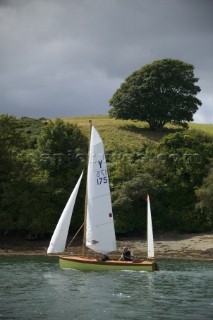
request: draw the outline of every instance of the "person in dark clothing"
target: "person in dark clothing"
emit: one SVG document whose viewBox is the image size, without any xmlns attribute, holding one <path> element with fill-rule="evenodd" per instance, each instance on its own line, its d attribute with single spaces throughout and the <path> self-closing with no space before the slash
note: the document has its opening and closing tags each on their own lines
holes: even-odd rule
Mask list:
<svg viewBox="0 0 213 320">
<path fill-rule="evenodd" d="M 129 248 L 125 246 L 123 249 L 123 252 L 121 256 L 120 260 L 128 261 L 132 261 L 133 259 L 131 255 L 131 253 L 129 249 L 127 249 Z"/>
<path fill-rule="evenodd" d="M 106 261 L 111 259 L 106 255 L 106 254 L 102 254 L 101 259 L 102 261 Z"/>
</svg>

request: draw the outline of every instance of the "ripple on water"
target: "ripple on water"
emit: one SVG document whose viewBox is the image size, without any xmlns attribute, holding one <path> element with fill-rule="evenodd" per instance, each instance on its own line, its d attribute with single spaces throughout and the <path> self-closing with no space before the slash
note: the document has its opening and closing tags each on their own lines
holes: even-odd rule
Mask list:
<svg viewBox="0 0 213 320">
<path fill-rule="evenodd" d="M 152 273 L 145 272 L 125 271 L 99 272 L 82 272 L 74 270 L 59 270 L 57 259 L 48 257 L 0 257 L 1 278 L 0 305 L 0 319 L 61 319 L 65 318 L 82 320 L 91 319 L 97 320 L 114 319 L 182 319 L 186 320 L 197 319 L 212 319 L 213 309 L 212 297 L 213 293 L 212 279 L 213 279 L 212 262 L 170 260 L 159 260 L 161 271 Z"/>
</svg>

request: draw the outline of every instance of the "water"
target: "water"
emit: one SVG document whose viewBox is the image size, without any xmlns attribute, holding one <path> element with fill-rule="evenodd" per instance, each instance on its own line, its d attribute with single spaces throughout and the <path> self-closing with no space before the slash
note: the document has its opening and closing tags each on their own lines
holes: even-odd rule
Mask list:
<svg viewBox="0 0 213 320">
<path fill-rule="evenodd" d="M 51 257 L 21 256 L 0 256 L 0 319 L 51 319 L 96 320 L 123 319 L 182 319 L 186 320 L 203 319 L 213 319 L 213 261 L 158 260 L 162 271 L 152 273 L 128 271 L 94 272 L 83 272 L 72 270 L 59 270 L 57 258 Z"/>
</svg>

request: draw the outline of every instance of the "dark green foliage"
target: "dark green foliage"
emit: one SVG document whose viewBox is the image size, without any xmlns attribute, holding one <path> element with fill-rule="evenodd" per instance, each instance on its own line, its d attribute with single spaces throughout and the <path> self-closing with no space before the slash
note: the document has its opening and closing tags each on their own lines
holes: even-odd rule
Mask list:
<svg viewBox="0 0 213 320">
<path fill-rule="evenodd" d="M 1 183 L 6 180 L 7 181 L 13 178 L 14 179 L 19 169 L 19 156 L 22 151 L 25 147 L 25 140 L 22 134 L 18 129 L 18 123 L 17 119 L 13 116 L 2 114 L 4 115 L 0 115 L 0 193 L 1 191 Z"/>
<path fill-rule="evenodd" d="M 37 142 L 37 138 L 41 131 L 42 127 L 46 125 L 48 122 L 48 120 L 44 118 L 38 119 L 31 118 L 27 117 L 21 117 L 17 122 L 18 130 L 27 138 L 26 140 L 28 144 L 27 147 L 31 149 L 36 147 Z"/>
<path fill-rule="evenodd" d="M 167 221 L 168 227 L 171 228 L 182 231 L 200 231 L 205 228 L 205 220 L 195 208 L 196 198 L 195 190 L 201 185 L 203 177 L 207 175 L 212 156 L 213 146 L 213 138 L 201 132 L 195 131 L 184 131 L 181 133 L 175 133 L 164 138 L 157 148 L 157 158 L 156 165 L 164 174 L 161 178 L 162 189 L 161 192 L 159 202 L 162 213 L 163 220 Z M 170 215 L 169 225 L 168 223 L 169 215 Z"/>
<path fill-rule="evenodd" d="M 110 183 L 111 187 L 116 230 L 118 234 L 130 234 L 146 235 L 146 194 L 150 195 L 153 220 L 154 232 L 177 230 L 184 232 L 203 232 L 207 230 L 212 230 L 212 187 L 213 183 L 212 179 L 213 137 L 199 131 L 181 130 L 168 134 L 169 130 L 164 132 L 164 137 L 156 132 L 150 132 L 135 123 L 118 127 L 112 144 L 107 143 L 111 139 L 106 139 L 106 150 Z M 0 234 L 17 233 L 30 238 L 39 237 L 51 234 L 83 168 L 87 166 L 87 140 L 76 126 L 67 124 L 59 119 L 52 121 L 38 120 L 26 118 L 18 119 L 8 115 L 0 115 Z M 72 220 L 72 234 L 76 231 L 83 222 L 86 175 L 85 173 L 78 195 Z M 71 158 L 63 157 L 61 161 L 54 160 L 54 154 L 67 155 L 67 149 Z M 106 135 L 110 136 L 113 131 L 105 126 Z M 34 140 L 32 144 L 31 133 Z"/>
<path fill-rule="evenodd" d="M 51 155 L 55 152 L 64 152 L 71 149 L 77 157 L 77 152 L 84 152 L 87 145 L 87 140 L 76 126 L 72 125 L 66 125 L 62 120 L 57 119 L 55 123 L 51 122 L 44 124 L 45 127 L 41 130 L 42 122 L 27 118 L 23 118 L 19 120 L 12 116 L 2 115 L 0 118 L 0 142 L 1 148 L 0 161 L 0 234 L 9 232 L 22 234 L 30 238 L 39 237 L 52 232 L 76 182 L 85 164 L 79 161 L 75 161 L 66 162 L 66 171 L 64 162 L 62 166 L 44 166 L 41 158 L 42 146 Z M 73 231 L 78 228 L 83 216 L 82 206 L 77 201 L 76 206 L 79 210 L 77 215 L 79 219 L 73 218 L 74 223 Z M 29 132 L 31 132 L 36 142 L 32 145 L 30 138 L 31 136 Z M 39 136 L 39 148 L 32 148 L 37 146 L 37 139 Z M 81 203 L 84 203 L 84 199 L 80 194 Z M 36 129 L 36 122 L 38 126 Z"/>
<path fill-rule="evenodd" d="M 199 131 L 183 131 L 168 135 L 157 145 L 151 144 L 145 144 L 146 148 L 145 153 L 140 159 L 135 160 L 132 164 L 134 175 L 124 182 L 122 175 L 120 182 L 116 179 L 117 182 L 113 193 L 113 206 L 115 211 L 116 223 L 116 230 L 120 233 L 125 233 L 142 230 L 146 227 L 146 212 L 145 203 L 146 193 L 150 194 L 154 225 L 157 230 L 177 230 L 185 232 L 199 232 L 206 229 L 210 215 L 206 210 L 202 212 L 194 207 L 197 200 L 196 190 L 202 183 L 203 177 L 207 175 L 209 171 L 209 167 L 213 154 L 213 138 Z M 111 183 L 114 183 L 112 170 Z"/>
<path fill-rule="evenodd" d="M 212 167 L 207 176 L 204 180 L 200 188 L 196 190 L 196 193 L 198 197 L 199 201 L 197 204 L 197 207 L 200 211 L 200 215 L 204 221 L 207 230 L 212 230 L 213 224 L 213 169 Z"/>
<path fill-rule="evenodd" d="M 70 124 L 66 124 L 60 119 L 56 119 L 56 121 L 49 121 L 47 125 L 43 128 L 40 135 L 38 139 L 38 150 L 40 159 L 40 163 L 42 167 L 48 169 L 46 170 L 56 173 L 59 169 L 61 175 L 61 171 L 66 170 L 71 167 L 75 167 L 80 164 L 81 159 L 79 156 L 83 151 L 84 155 L 87 151 L 88 142 L 85 136 L 83 136 L 81 132 L 77 126 Z"/>
<path fill-rule="evenodd" d="M 137 71 L 133 72 L 121 85 L 110 100 L 110 104 L 113 108 L 109 112 L 110 116 L 122 119 L 128 119 L 146 121 L 152 129 L 162 128 L 167 123 L 180 124 L 186 126 L 188 121 L 193 121 L 193 115 L 198 109 L 201 103 L 196 97 L 196 95 L 200 90 L 199 86 L 194 85 L 198 80 L 194 75 L 193 70 L 194 68 L 191 64 L 185 63 L 179 60 L 167 59 L 160 60 L 155 61 L 151 64 L 146 65 Z"/>
<path fill-rule="evenodd" d="M 155 185 L 151 175 L 147 174 L 139 174 L 130 180 L 123 183 L 118 187 L 116 189 L 112 195 L 113 200 L 113 207 L 115 211 L 115 221 L 116 231 L 119 233 L 140 232 L 141 235 L 146 229 L 146 197 L 147 193 L 154 193 L 155 189 Z"/>
</svg>

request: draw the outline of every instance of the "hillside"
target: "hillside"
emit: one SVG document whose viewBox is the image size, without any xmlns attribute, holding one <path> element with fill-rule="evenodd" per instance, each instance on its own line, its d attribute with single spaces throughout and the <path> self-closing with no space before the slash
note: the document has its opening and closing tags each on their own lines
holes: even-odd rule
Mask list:
<svg viewBox="0 0 213 320">
<path fill-rule="evenodd" d="M 146 141 L 150 140 L 154 142 L 159 142 L 164 136 L 178 131 L 184 130 L 180 127 L 169 125 L 165 126 L 164 130 L 158 131 L 151 131 L 149 128 L 147 123 L 139 121 L 123 120 L 118 120 L 111 118 L 106 115 L 91 115 L 93 116 L 71 117 L 67 117 L 61 118 L 66 122 L 78 125 L 82 132 L 89 137 L 89 121 L 91 120 L 93 124 L 99 131 L 105 143 L 105 146 L 109 146 L 117 144 L 120 146 L 125 146 L 130 148 L 134 148 L 136 143 L 137 145 L 139 141 Z M 189 130 L 199 130 L 204 132 L 213 136 L 213 124 L 201 124 L 189 123 Z"/>
<path fill-rule="evenodd" d="M 190 232 L 208 232 L 213 230 L 212 215 L 213 201 L 212 192 L 213 125 L 206 125 L 190 124 L 188 130 L 168 125 L 163 131 L 150 131 L 146 123 L 138 121 L 115 120 L 106 116 L 68 117 L 56 120 L 23 118 L 18 119 L 8 116 L 2 116 L 0 121 L 2 153 L 1 163 L 0 200 L 0 234 L 21 234 L 30 238 L 37 238 L 51 234 L 70 193 L 83 169 L 87 167 L 88 145 L 85 136 L 89 137 L 90 128 L 89 119 L 96 127 L 104 141 L 107 161 L 116 231 L 119 235 L 136 235 L 146 233 L 146 194 L 150 194 L 154 227 L 158 233 L 167 231 Z M 73 217 L 73 232 L 77 231 L 82 223 L 84 208 L 84 193 L 80 192 L 76 204 L 76 213 Z M 86 181 L 86 175 L 84 175 L 82 186 L 84 188 Z M 75 123 L 77 127 L 66 125 Z"/>
</svg>

